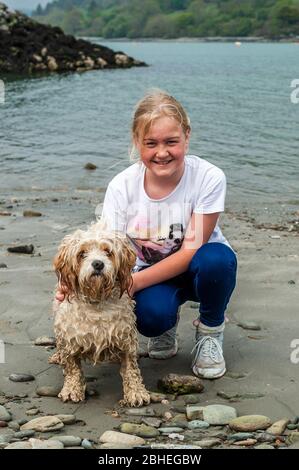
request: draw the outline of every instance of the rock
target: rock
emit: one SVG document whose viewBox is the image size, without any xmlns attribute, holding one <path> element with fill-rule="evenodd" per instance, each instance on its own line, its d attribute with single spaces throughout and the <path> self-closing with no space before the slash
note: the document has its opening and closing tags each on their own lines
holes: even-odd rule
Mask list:
<svg viewBox="0 0 299 470">
<path fill-rule="evenodd" d="M 0 428 L 7 427 L 7 422 L 6 422 L 2 420 L 0 422 Z"/>
<path fill-rule="evenodd" d="M 186 415 L 188 419 L 188 420 L 192 421 L 193 420 L 203 420 L 203 406 L 189 405 L 186 408 Z"/>
<path fill-rule="evenodd" d="M 254 449 L 274 449 L 276 448 L 268 444 L 260 444 L 255 446 L 254 445 Z"/>
<path fill-rule="evenodd" d="M 200 402 L 201 398 L 200 394 L 188 394 L 183 396 L 184 403 L 187 405 L 188 404 L 198 404 Z"/>
<path fill-rule="evenodd" d="M 236 433 L 228 436 L 227 439 L 230 440 L 236 440 L 236 441 L 240 440 L 240 441 L 252 438 L 254 438 L 254 434 L 253 433 L 239 432 L 241 433 Z"/>
<path fill-rule="evenodd" d="M 65 435 L 66 436 L 57 435 L 59 436 L 51 437 L 50 440 L 52 440 L 52 439 L 60 441 L 64 446 L 65 447 L 81 446 L 82 439 L 80 437 Z"/>
<path fill-rule="evenodd" d="M 39 346 L 56 346 L 56 340 L 54 337 L 42 336 L 40 337 L 39 337 L 34 341 L 34 345 Z"/>
<path fill-rule="evenodd" d="M 36 389 L 36 394 L 40 396 L 49 397 L 57 397 L 61 390 L 61 387 L 53 386 L 41 386 Z"/>
<path fill-rule="evenodd" d="M 55 57 L 49 56 L 47 56 L 47 64 L 49 71 L 54 72 L 58 70 L 58 65 L 56 61 Z"/>
<path fill-rule="evenodd" d="M 30 429 L 41 432 L 49 432 L 56 431 L 61 429 L 65 426 L 64 425 L 57 417 L 53 416 L 46 416 L 42 417 L 36 418 L 32 420 L 21 426 L 21 431 Z"/>
<path fill-rule="evenodd" d="M 0 420 L 3 421 L 8 422 L 12 420 L 11 414 L 10 414 L 4 406 L 0 405 Z"/>
<path fill-rule="evenodd" d="M 297 424 L 288 424 L 287 427 L 287 429 L 292 430 L 296 430 L 297 428 Z"/>
<path fill-rule="evenodd" d="M 229 423 L 233 419 L 237 417 L 237 413 L 235 408 L 224 405 L 214 404 L 216 405 L 208 405 L 203 408 L 203 420 L 207 422 L 212 425 L 224 425 Z"/>
<path fill-rule="evenodd" d="M 30 245 L 23 245 L 11 247 L 8 247 L 7 250 L 8 252 L 13 253 L 31 254 L 34 252 L 34 247 L 31 243 Z"/>
<path fill-rule="evenodd" d="M 288 423 L 289 423 L 289 419 L 283 419 L 278 421 L 277 421 L 270 426 L 267 430 L 267 434 L 268 433 L 275 435 L 279 435 L 283 434 L 285 430 Z"/>
<path fill-rule="evenodd" d="M 1 269 L 8 268 L 8 266 L 4 263 L 0 263 L 0 267 Z"/>
<path fill-rule="evenodd" d="M 26 415 L 30 416 L 34 416 L 40 413 L 40 410 L 35 408 L 31 408 L 33 409 L 30 409 L 26 411 Z"/>
<path fill-rule="evenodd" d="M 168 426 L 170 427 L 163 427 L 159 428 L 159 432 L 164 435 L 168 435 L 174 433 L 179 433 L 183 431 L 183 429 L 179 427 L 172 427 Z"/>
<path fill-rule="evenodd" d="M 188 428 L 192 430 L 197 429 L 206 429 L 211 426 L 210 425 L 208 422 L 200 420 L 193 420 L 188 423 Z"/>
<path fill-rule="evenodd" d="M 246 446 L 246 447 L 255 445 L 257 442 L 257 440 L 255 439 L 248 439 L 243 441 L 238 441 L 233 445 L 238 446 Z"/>
<path fill-rule="evenodd" d="M 42 213 L 41 213 L 37 211 L 30 210 L 27 210 L 23 211 L 23 216 L 26 217 L 38 217 L 42 216 Z"/>
<path fill-rule="evenodd" d="M 267 432 L 260 432 L 255 434 L 257 435 L 255 436 L 259 442 L 274 442 L 276 438 L 274 435 Z"/>
<path fill-rule="evenodd" d="M 93 444 L 87 439 L 83 439 L 81 443 L 81 446 L 86 449 L 93 449 Z"/>
<path fill-rule="evenodd" d="M 170 439 L 182 441 L 185 439 L 185 436 L 181 434 L 175 433 L 170 433 L 169 435 L 168 433 L 168 438 Z"/>
<path fill-rule="evenodd" d="M 299 433 L 298 431 L 294 431 L 292 432 L 288 435 L 286 443 L 289 444 L 287 445 L 293 444 L 297 442 L 299 442 Z"/>
<path fill-rule="evenodd" d="M 56 417 L 65 424 L 68 425 L 75 424 L 76 422 L 76 416 L 71 414 L 57 414 Z"/>
<path fill-rule="evenodd" d="M 151 444 L 151 449 L 175 449 L 173 450 L 180 449 L 201 449 L 201 447 L 196 445 L 180 444 L 172 444 L 168 443 L 166 444 L 154 443 L 156 444 Z"/>
<path fill-rule="evenodd" d="M 145 440 L 143 438 L 129 434 L 121 433 L 123 432 L 110 431 L 106 431 L 100 436 L 99 441 L 100 443 L 121 444 L 123 444 L 131 446 L 140 446 L 145 444 Z"/>
<path fill-rule="evenodd" d="M 98 168 L 97 167 L 95 164 L 91 163 L 87 163 L 86 165 L 85 163 L 84 169 L 90 170 L 94 170 Z"/>
<path fill-rule="evenodd" d="M 109 449 L 113 450 L 118 449 L 131 449 L 135 446 L 133 445 L 132 445 L 121 443 L 105 443 L 100 446 L 100 449 Z"/>
<path fill-rule="evenodd" d="M 157 428 L 161 425 L 162 422 L 163 421 L 157 418 L 149 417 L 143 417 L 141 421 L 143 423 L 146 425 Z"/>
<path fill-rule="evenodd" d="M 228 423 L 230 428 L 236 431 L 246 432 L 247 430 L 248 432 L 255 431 L 260 429 L 262 430 L 267 428 L 271 425 L 271 421 L 268 417 L 261 415 L 245 415 L 247 416 L 243 416 L 233 419 Z"/>
<path fill-rule="evenodd" d="M 199 446 L 202 448 L 211 448 L 216 446 L 222 444 L 222 441 L 219 439 L 210 439 L 206 438 L 208 439 L 204 439 L 197 441 L 195 441 L 194 444 Z"/>
<path fill-rule="evenodd" d="M 257 323 L 249 321 L 239 321 L 238 323 L 237 321 L 237 325 L 242 328 L 248 330 L 252 330 L 257 331 L 261 330 L 261 327 Z"/>
<path fill-rule="evenodd" d="M 196 377 L 192 376 L 181 375 L 173 374 L 168 374 L 168 375 L 159 380 L 158 381 L 158 387 L 167 393 L 183 394 L 199 393 L 203 391 L 204 387 L 200 379 Z"/>
<path fill-rule="evenodd" d="M 15 439 L 21 439 L 33 437 L 35 435 L 35 431 L 33 430 L 28 430 L 24 431 L 20 431 L 15 433 L 14 436 Z"/>
<path fill-rule="evenodd" d="M 29 374 L 24 374 L 14 373 L 9 376 L 9 380 L 10 380 L 14 382 L 28 382 L 36 380 L 34 376 Z"/>
<path fill-rule="evenodd" d="M 11 421 L 8 423 L 8 427 L 14 431 L 19 431 L 20 427 L 20 425 L 15 421 Z"/>
<path fill-rule="evenodd" d="M 289 280 L 288 283 L 290 285 L 294 285 L 297 283 L 293 280 Z"/>
<path fill-rule="evenodd" d="M 29 441 L 32 447 L 32 449 L 63 449 L 64 447 L 62 442 L 58 440 L 51 439 L 47 440 L 36 439 L 34 438 L 30 438 Z"/>
<path fill-rule="evenodd" d="M 125 411 L 125 414 L 129 416 L 149 416 L 154 417 L 156 414 L 153 408 L 149 407 L 143 407 L 139 408 L 130 408 Z"/>
<path fill-rule="evenodd" d="M 22 442 L 17 442 L 9 444 L 4 448 L 6 449 L 32 449 L 31 443 L 29 441 L 26 441 Z"/>
<path fill-rule="evenodd" d="M 11 216 L 11 212 L 5 211 L 0 211 L 0 216 Z"/>
<path fill-rule="evenodd" d="M 131 434 L 139 437 L 146 438 L 151 438 L 159 436 L 159 431 L 153 427 L 142 424 L 141 425 L 129 423 L 122 423 L 120 426 L 120 431 L 126 434 Z"/>
<path fill-rule="evenodd" d="M 168 397 L 164 394 L 152 392 L 150 392 L 150 398 L 152 403 L 160 403 Z"/>
</svg>

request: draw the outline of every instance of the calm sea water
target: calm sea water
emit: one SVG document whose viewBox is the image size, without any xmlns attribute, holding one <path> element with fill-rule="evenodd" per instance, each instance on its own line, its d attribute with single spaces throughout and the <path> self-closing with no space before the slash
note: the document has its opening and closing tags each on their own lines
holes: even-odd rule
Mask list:
<svg viewBox="0 0 299 470">
<path fill-rule="evenodd" d="M 5 80 L 6 89 L 6 103 L 0 106 L 0 190 L 2 196 L 26 194 L 41 188 L 51 192 L 62 188 L 71 191 L 77 188 L 94 189 L 104 188 L 114 175 L 129 165 L 128 150 L 130 143 L 130 123 L 134 105 L 149 87 L 160 87 L 175 95 L 183 104 L 190 115 L 193 131 L 190 152 L 197 154 L 222 168 L 226 174 L 228 182 L 227 204 L 231 210 L 245 209 L 262 214 L 266 209 L 279 214 L 298 209 L 299 201 L 299 104 L 291 104 L 291 80 L 299 79 L 299 44 L 243 44 L 239 47 L 229 43 L 139 42 L 101 42 L 116 50 L 123 51 L 148 63 L 151 67 L 109 71 L 93 71 L 82 74 L 53 75 L 45 78 Z M 89 160 L 99 166 L 96 172 L 88 172 L 82 168 Z"/>
</svg>

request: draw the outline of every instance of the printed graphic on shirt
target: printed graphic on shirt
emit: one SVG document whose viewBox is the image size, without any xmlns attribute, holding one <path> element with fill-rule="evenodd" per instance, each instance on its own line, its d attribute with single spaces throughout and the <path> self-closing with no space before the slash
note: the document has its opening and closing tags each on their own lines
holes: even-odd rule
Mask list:
<svg viewBox="0 0 299 470">
<path fill-rule="evenodd" d="M 140 229 L 139 232 L 139 237 L 135 237 L 128 233 L 127 235 L 135 248 L 138 258 L 146 264 L 151 265 L 162 260 L 163 259 L 179 250 L 182 244 L 184 237 L 184 229 L 182 223 L 175 223 L 165 227 L 160 227 L 160 231 L 155 232 L 152 227 L 150 231 L 152 237 L 140 237 Z M 163 232 L 166 236 L 162 236 Z"/>
</svg>

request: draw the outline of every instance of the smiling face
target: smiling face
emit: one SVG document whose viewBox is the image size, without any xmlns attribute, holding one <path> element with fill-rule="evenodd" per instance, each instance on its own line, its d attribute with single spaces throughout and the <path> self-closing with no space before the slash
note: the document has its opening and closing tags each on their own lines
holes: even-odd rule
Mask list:
<svg viewBox="0 0 299 470">
<path fill-rule="evenodd" d="M 168 181 L 175 180 L 183 175 L 184 167 L 184 158 L 188 148 L 190 132 L 184 133 L 183 128 L 177 120 L 170 117 L 164 116 L 155 120 L 152 124 L 150 128 L 135 144 L 140 154 L 140 158 L 153 178 L 162 178 Z"/>
</svg>

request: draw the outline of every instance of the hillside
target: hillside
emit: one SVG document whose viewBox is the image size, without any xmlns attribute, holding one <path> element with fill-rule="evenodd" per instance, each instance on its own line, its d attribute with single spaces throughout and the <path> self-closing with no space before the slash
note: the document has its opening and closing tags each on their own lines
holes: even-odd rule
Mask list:
<svg viewBox="0 0 299 470">
<path fill-rule="evenodd" d="M 72 34 L 110 38 L 122 37 L 133 38 L 158 38 L 236 36 L 244 37 L 249 36 L 263 36 L 267 38 L 274 38 L 299 36 L 299 0 L 181 0 L 56 0 L 43 8 L 39 6 L 32 15 L 39 21 L 60 27 L 66 32 Z"/>
</svg>

